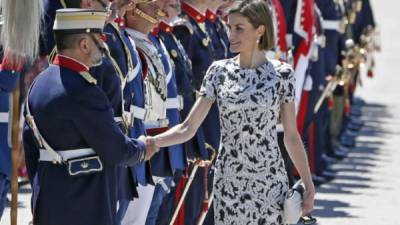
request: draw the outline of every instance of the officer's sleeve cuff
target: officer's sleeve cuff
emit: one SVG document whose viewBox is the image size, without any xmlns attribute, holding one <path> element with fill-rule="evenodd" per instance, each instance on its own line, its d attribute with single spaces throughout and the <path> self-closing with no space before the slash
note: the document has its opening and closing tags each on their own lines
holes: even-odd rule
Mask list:
<svg viewBox="0 0 400 225">
<path fill-rule="evenodd" d="M 146 149 L 146 146 L 144 142 L 140 140 L 137 139 L 138 147 L 138 148 L 140 152 L 139 162 L 143 162 L 145 161 L 146 151 L 147 153 Z"/>
<path fill-rule="evenodd" d="M 5 56 L 2 61 L 1 65 L 0 66 L 0 70 L 4 70 L 16 72 L 21 72 L 23 69 L 25 62 L 24 60 L 20 60 L 16 62 L 12 62 L 7 58 L 9 57 Z"/>
</svg>

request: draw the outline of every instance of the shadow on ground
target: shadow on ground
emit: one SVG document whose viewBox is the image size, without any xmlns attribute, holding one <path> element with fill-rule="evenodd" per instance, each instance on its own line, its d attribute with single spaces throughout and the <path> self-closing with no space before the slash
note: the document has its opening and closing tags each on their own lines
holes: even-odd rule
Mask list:
<svg viewBox="0 0 400 225">
<path fill-rule="evenodd" d="M 392 132 L 385 129 L 385 124 L 389 122 L 392 117 L 388 111 L 387 106 L 381 104 L 369 103 L 365 103 L 360 106 L 363 115 L 359 117 L 365 124 L 358 133 L 356 147 L 350 150 L 347 157 L 331 166 L 332 170 L 336 171 L 337 175 L 335 179 L 328 183 L 324 184 L 317 188 L 317 193 L 328 193 L 332 196 L 338 195 L 338 198 L 321 199 L 317 197 L 313 214 L 315 217 L 326 218 L 340 217 L 355 218 L 355 216 L 348 213 L 348 208 L 355 208 L 342 195 L 358 195 L 362 189 L 371 189 L 376 188 L 373 184 L 380 181 L 371 179 L 368 175 L 376 167 L 380 164 L 390 160 L 390 156 L 385 153 L 381 147 L 383 143 L 381 140 L 383 136 L 394 135 L 400 132 Z"/>
</svg>

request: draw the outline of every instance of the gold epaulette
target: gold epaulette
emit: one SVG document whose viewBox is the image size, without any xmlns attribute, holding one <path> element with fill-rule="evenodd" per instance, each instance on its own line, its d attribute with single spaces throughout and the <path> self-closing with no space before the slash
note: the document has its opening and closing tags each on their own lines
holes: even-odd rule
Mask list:
<svg viewBox="0 0 400 225">
<path fill-rule="evenodd" d="M 52 61 L 53 63 L 55 57 L 57 54 L 57 48 L 55 47 L 54 46 L 52 50 L 48 56 L 48 63 L 51 64 L 52 64 Z"/>
<path fill-rule="evenodd" d="M 96 85 L 97 84 L 97 80 L 88 72 L 82 71 L 83 72 L 79 72 L 79 73 L 88 83 Z"/>
<path fill-rule="evenodd" d="M 183 26 L 187 28 L 192 36 L 194 32 L 194 29 L 192 25 L 189 20 L 189 18 L 185 15 L 180 17 L 178 18 L 180 19 L 175 20 L 172 24 L 173 27 Z"/>
</svg>

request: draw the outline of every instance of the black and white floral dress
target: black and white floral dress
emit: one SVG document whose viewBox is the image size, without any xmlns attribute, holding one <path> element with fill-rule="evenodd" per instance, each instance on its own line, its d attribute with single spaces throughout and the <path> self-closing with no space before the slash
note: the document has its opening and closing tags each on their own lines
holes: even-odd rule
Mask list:
<svg viewBox="0 0 400 225">
<path fill-rule="evenodd" d="M 205 77 L 200 91 L 201 95 L 217 101 L 220 113 L 221 129 L 221 143 L 215 167 L 214 182 L 214 209 L 216 225 L 239 225 L 256 224 L 277 225 L 282 224 L 283 202 L 285 193 L 288 189 L 288 182 L 283 160 L 281 156 L 277 140 L 276 126 L 279 118 L 280 108 L 282 104 L 294 101 L 294 88 L 295 82 L 291 66 L 282 62 L 271 60 L 255 69 L 248 69 L 240 68 L 239 64 L 233 59 L 228 59 L 214 62 L 210 67 Z"/>
</svg>

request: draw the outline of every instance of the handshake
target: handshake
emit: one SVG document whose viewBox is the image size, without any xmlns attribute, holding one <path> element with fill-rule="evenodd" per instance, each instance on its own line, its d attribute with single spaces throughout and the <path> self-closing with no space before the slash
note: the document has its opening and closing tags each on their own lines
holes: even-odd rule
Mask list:
<svg viewBox="0 0 400 225">
<path fill-rule="evenodd" d="M 137 139 L 144 143 L 146 148 L 145 161 L 150 160 L 152 156 L 160 150 L 160 148 L 156 145 L 155 140 L 153 137 L 149 136 L 141 136 Z"/>
</svg>

